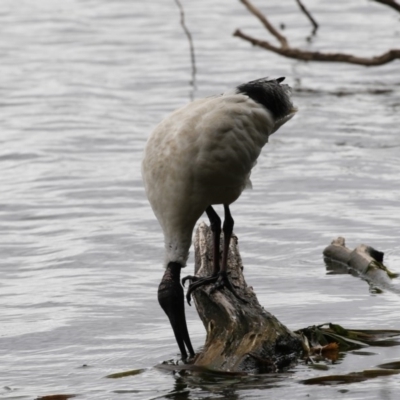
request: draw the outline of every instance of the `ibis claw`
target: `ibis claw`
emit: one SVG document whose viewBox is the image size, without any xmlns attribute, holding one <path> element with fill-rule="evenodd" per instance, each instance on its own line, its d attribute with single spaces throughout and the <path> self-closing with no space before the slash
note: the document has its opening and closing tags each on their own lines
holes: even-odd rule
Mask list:
<svg viewBox="0 0 400 400">
<path fill-rule="evenodd" d="M 196 282 L 199 278 L 200 277 L 195 276 L 187 275 L 189 276 L 185 276 L 181 281 L 184 288 L 185 286 L 186 281 Z"/>
<path fill-rule="evenodd" d="M 216 274 L 209 277 L 202 277 L 204 278 L 194 277 L 196 278 L 189 286 L 186 296 L 187 301 L 190 306 L 191 304 L 191 296 L 194 291 L 200 287 L 209 284 L 213 284 L 211 290 L 211 294 L 217 290 L 221 289 L 225 287 L 237 298 L 245 303 L 249 302 L 237 294 L 237 293 L 225 272 L 220 271 Z M 188 281 L 189 277 L 188 277 L 183 278 Z"/>
<path fill-rule="evenodd" d="M 196 279 L 192 279 L 192 282 L 189 286 L 186 296 L 187 301 L 190 306 L 191 306 L 191 295 L 193 291 L 202 286 L 207 284 L 216 282 L 218 278 L 218 275 L 213 276 L 209 277 L 201 277 L 203 278 L 197 277 L 191 277 Z M 185 278 L 189 278 L 190 277 L 185 277 Z"/>
<path fill-rule="evenodd" d="M 225 287 L 238 299 L 245 303 L 249 302 L 246 300 L 237 293 L 234 287 L 228 277 L 226 272 L 220 271 L 222 272 L 219 272 L 217 281 L 216 281 L 211 290 L 211 294 L 212 293 L 217 290 Z"/>
</svg>

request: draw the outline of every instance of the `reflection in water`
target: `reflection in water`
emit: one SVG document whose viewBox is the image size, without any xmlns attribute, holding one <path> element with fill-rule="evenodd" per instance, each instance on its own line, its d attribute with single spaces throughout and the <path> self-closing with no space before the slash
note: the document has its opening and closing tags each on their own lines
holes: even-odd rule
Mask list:
<svg viewBox="0 0 400 400">
<path fill-rule="evenodd" d="M 178 391 L 189 399 L 218 398 L 227 393 L 237 399 L 309 397 L 336 398 L 339 389 L 351 390 L 354 399 L 398 398 L 399 377 L 381 377 L 359 384 L 322 388 L 297 383 L 327 373 L 300 364 L 290 375 L 209 380 L 195 375 L 179 377 L 149 367 L 176 356 L 174 339 L 154 294 L 162 274 L 162 234 L 145 198 L 140 171 L 143 147 L 152 128 L 168 113 L 186 103 L 191 71 L 187 38 L 183 35 L 175 2 L 157 1 L 150 2 L 92 0 L 86 3 L 69 0 L 61 2 L 0 2 L 1 51 L 0 222 L 1 275 L 0 398 L 31 398 L 57 393 L 75 393 L 87 399 L 133 398 L 143 400 Z M 399 294 L 386 290 L 378 296 L 368 293 L 362 280 L 340 274 L 326 275 L 321 251 L 334 236 L 343 235 L 352 243 L 368 243 L 385 252 L 387 265 L 395 271 L 400 269 L 399 225 L 400 165 L 398 156 L 400 113 L 398 62 L 371 70 L 349 65 L 301 63 L 256 49 L 231 36 L 238 26 L 257 36 L 264 32 L 244 10 L 241 2 L 207 0 L 200 2 L 184 2 L 186 21 L 196 45 L 197 89 L 194 95 L 201 97 L 221 93 L 237 84 L 264 76 L 286 76 L 289 84 L 299 81 L 293 97 L 300 110 L 292 124 L 271 137 L 252 174 L 253 190 L 244 192 L 240 200 L 232 205 L 248 283 L 253 287 L 262 305 L 292 329 L 332 321 L 354 328 L 398 328 Z M 398 47 L 397 18 L 376 2 L 339 6 L 318 0 L 311 10 L 325 32 L 308 44 L 309 24 L 299 16 L 296 3 L 271 1 L 267 11 L 285 25 L 292 42 L 313 49 L 332 48 L 331 37 L 343 52 L 371 55 L 383 48 Z M 344 374 L 400 359 L 399 347 L 381 348 L 371 346 L 369 357 L 349 353 L 340 364 L 330 366 L 329 374 Z M 189 327 L 196 349 L 204 343 L 205 331 L 193 307 L 186 309 Z M 143 369 L 143 373 L 118 379 L 105 379 L 110 373 Z M 193 254 L 186 268 L 190 274 L 193 268 Z"/>
<path fill-rule="evenodd" d="M 340 262 L 324 257 L 324 261 L 326 266 L 327 274 L 332 275 L 340 274 L 351 275 L 354 277 L 359 278 L 367 283 L 369 290 L 371 294 L 381 294 L 387 290 L 400 295 L 400 288 L 396 278 L 390 278 L 385 270 L 377 269 L 372 268 L 364 274 L 359 271 L 352 268 Z"/>
<path fill-rule="evenodd" d="M 268 389 L 272 389 L 279 386 L 289 376 L 276 376 L 272 375 L 258 376 L 245 376 L 233 378 L 225 375 L 218 376 L 215 373 L 211 375 L 203 373 L 199 374 L 191 372 L 189 373 L 183 373 L 182 376 L 175 377 L 175 383 L 174 390 L 165 397 L 177 400 L 191 399 L 194 393 L 200 394 L 200 398 L 209 399 L 218 398 L 241 399 L 240 392 L 244 390 Z"/>
</svg>

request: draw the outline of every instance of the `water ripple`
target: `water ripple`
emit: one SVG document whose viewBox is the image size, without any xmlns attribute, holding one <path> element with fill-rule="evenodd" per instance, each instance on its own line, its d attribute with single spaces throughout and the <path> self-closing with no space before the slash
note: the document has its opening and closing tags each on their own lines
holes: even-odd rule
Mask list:
<svg viewBox="0 0 400 400">
<path fill-rule="evenodd" d="M 0 398 L 28 398 L 55 393 L 73 393 L 88 398 L 168 398 L 198 399 L 213 396 L 247 399 L 262 397 L 289 398 L 295 389 L 299 396 L 336 398 L 340 385 L 322 390 L 298 385 L 297 380 L 313 377 L 316 372 L 298 366 L 291 377 L 248 385 L 231 382 L 210 384 L 194 378 L 187 380 L 148 367 L 176 356 L 177 350 L 169 325 L 156 300 L 156 289 L 162 274 L 162 234 L 147 202 L 141 182 L 140 163 L 147 135 L 165 115 L 190 100 L 190 60 L 187 41 L 180 27 L 178 11 L 174 2 L 91 1 L 23 1 L 18 6 L 7 0 L 0 3 L 2 34 L 0 41 L 1 64 L 0 229 L 1 269 Z M 266 308 L 293 329 L 330 320 L 353 328 L 398 328 L 398 293 L 370 293 L 365 282 L 345 274 L 328 275 L 322 259 L 323 248 L 341 234 L 352 248 L 363 242 L 384 251 L 391 270 L 400 271 L 398 235 L 400 216 L 398 209 L 400 166 L 398 159 L 400 112 L 398 63 L 367 69 L 349 65 L 299 63 L 252 47 L 231 36 L 236 27 L 264 38 L 265 32 L 238 2 L 185 2 L 187 23 L 194 37 L 198 68 L 196 98 L 220 92 L 245 81 L 263 76 L 288 76 L 300 113 L 270 139 L 252 175 L 254 190 L 245 192 L 232 208 L 247 278 Z M 286 26 L 285 33 L 294 45 L 320 50 L 335 49 L 369 56 L 398 45 L 397 16 L 374 2 L 341 5 L 313 2 L 313 11 L 324 30 L 310 44 L 306 39 L 311 31 L 307 19 L 300 18 L 296 5 L 276 1 L 260 7 Z M 396 398 L 400 384 L 391 378 L 378 378 L 372 384 L 352 385 L 353 398 L 379 399 L 385 386 L 385 398 Z M 196 348 L 204 344 L 205 332 L 194 308 L 187 308 L 188 325 Z M 350 354 L 330 370 L 344 374 L 365 367 L 363 358 Z M 372 365 L 400 358 L 398 350 L 373 349 Z M 144 375 L 116 380 L 103 379 L 105 375 L 134 368 L 146 368 Z M 193 257 L 191 253 L 188 271 L 192 271 Z"/>
</svg>

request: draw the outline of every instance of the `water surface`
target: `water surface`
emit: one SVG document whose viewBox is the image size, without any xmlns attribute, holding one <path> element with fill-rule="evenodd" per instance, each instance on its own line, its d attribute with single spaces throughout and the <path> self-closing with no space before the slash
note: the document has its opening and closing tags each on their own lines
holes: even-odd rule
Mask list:
<svg viewBox="0 0 400 400">
<path fill-rule="evenodd" d="M 370 356 L 347 354 L 326 372 L 300 365 L 286 374 L 241 380 L 207 379 L 164 372 L 151 367 L 162 361 L 177 357 L 177 348 L 169 324 L 157 303 L 156 290 L 162 275 L 162 234 L 144 195 L 140 172 L 141 154 L 149 133 L 164 116 L 191 99 L 222 92 L 243 82 L 263 76 L 286 76 L 300 111 L 297 116 L 274 135 L 260 157 L 252 177 L 254 190 L 244 192 L 232 208 L 248 283 L 254 287 L 261 303 L 291 329 L 332 321 L 351 328 L 376 328 L 399 329 L 399 294 L 392 291 L 372 292 L 366 282 L 346 274 L 327 275 L 321 252 L 336 236 L 344 235 L 350 248 L 364 242 L 386 253 L 386 262 L 392 270 L 400 271 L 399 213 L 400 184 L 400 78 L 398 61 L 378 68 L 302 62 L 285 59 L 252 46 L 231 36 L 236 27 L 264 39 L 269 36 L 239 2 L 221 1 L 183 2 L 196 49 L 197 89 L 190 86 L 191 70 L 188 43 L 180 25 L 175 1 L 67 1 L 1 2 L 0 81 L 1 144 L 0 149 L 0 231 L 1 261 L 0 399 L 29 398 L 57 393 L 73 393 L 87 399 L 207 399 L 308 398 L 394 399 L 400 388 L 398 376 L 381 377 L 367 382 L 325 387 L 301 385 L 300 380 L 326 374 L 341 374 L 372 368 L 379 364 L 400 359 L 400 348 L 370 348 Z M 360 1 L 342 8 L 319 0 L 308 4 L 322 28 L 310 44 L 306 39 L 312 29 L 295 4 L 273 1 L 269 6 L 259 3 L 275 24 L 285 23 L 285 33 L 293 45 L 324 51 L 344 51 L 372 57 L 398 45 L 400 34 L 398 14 L 372 2 Z M 194 347 L 204 344 L 205 332 L 193 306 L 186 311 Z M 141 374 L 116 380 L 103 378 L 108 374 L 137 368 L 147 370 Z M 192 272 L 193 254 L 187 269 Z"/>
</svg>

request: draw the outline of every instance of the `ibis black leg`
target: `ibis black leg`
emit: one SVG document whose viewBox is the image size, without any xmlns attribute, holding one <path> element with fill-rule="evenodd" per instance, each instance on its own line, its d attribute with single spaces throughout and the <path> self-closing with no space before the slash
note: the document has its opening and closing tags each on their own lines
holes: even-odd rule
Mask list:
<svg viewBox="0 0 400 400">
<path fill-rule="evenodd" d="M 224 205 L 225 217 L 223 228 L 224 236 L 223 253 L 221 270 L 220 270 L 218 278 L 214 286 L 214 290 L 223 287 L 225 287 L 231 291 L 234 295 L 236 297 L 244 302 L 248 302 L 238 295 L 235 290 L 227 275 L 227 267 L 229 247 L 234 225 L 234 221 L 231 215 L 230 210 L 228 205 Z"/>
<path fill-rule="evenodd" d="M 189 306 L 190 304 L 192 292 L 198 288 L 207 284 L 214 283 L 213 290 L 219 289 L 225 287 L 231 291 L 237 298 L 245 302 L 247 302 L 237 294 L 230 281 L 227 275 L 227 264 L 229 247 L 234 225 L 234 221 L 231 215 L 228 205 L 224 205 L 225 217 L 223 228 L 224 236 L 223 255 L 221 269 L 219 266 L 219 250 L 221 227 L 221 221 L 214 209 L 210 206 L 205 210 L 210 220 L 211 230 L 212 228 L 214 241 L 213 256 L 214 261 L 213 268 L 213 274 L 209 277 L 205 277 L 201 278 L 190 276 L 185 277 L 182 281 L 183 285 L 187 279 L 192 282 L 189 287 L 186 296 Z"/>
<path fill-rule="evenodd" d="M 215 211 L 212 206 L 208 206 L 206 210 L 205 210 L 210 222 L 210 227 L 213 233 L 213 272 L 211 277 L 204 278 L 200 278 L 196 276 L 188 275 L 182 279 L 183 287 L 188 279 L 191 283 L 187 296 L 189 305 L 190 305 L 190 294 L 196 287 L 195 283 L 199 284 L 197 287 L 201 286 L 205 283 L 209 283 L 209 279 L 217 276 L 219 269 L 219 249 L 220 245 L 221 225 L 221 220 Z"/>
<path fill-rule="evenodd" d="M 221 224 L 221 220 L 211 205 L 206 210 L 206 212 L 210 222 L 210 226 L 213 233 L 213 276 L 216 276 L 219 271 L 219 250 L 220 246 Z"/>
<path fill-rule="evenodd" d="M 209 277 L 205 277 L 201 278 L 194 276 L 187 276 L 182 279 L 183 287 L 188 279 L 191 283 L 186 296 L 189 306 L 191 299 L 191 295 L 194 290 L 206 284 L 216 282 L 218 275 L 220 267 L 219 266 L 219 249 L 220 245 L 221 225 L 221 220 L 220 218 L 212 206 L 208 206 L 206 210 L 205 210 L 210 222 L 210 227 L 213 233 L 213 274 Z"/>
<path fill-rule="evenodd" d="M 187 327 L 184 306 L 184 292 L 180 282 L 180 277 L 181 265 L 178 263 L 170 262 L 167 267 L 164 275 L 158 289 L 158 300 L 160 305 L 168 317 L 170 321 L 173 331 L 183 359 L 188 359 L 187 349 L 191 357 L 195 355 L 190 339 Z"/>
<path fill-rule="evenodd" d="M 226 274 L 227 268 L 227 263 L 229 247 L 232 234 L 234 225 L 234 221 L 231 215 L 230 210 L 228 205 L 224 205 L 225 216 L 223 228 L 224 236 L 223 255 L 221 272 L 225 272 Z"/>
</svg>

